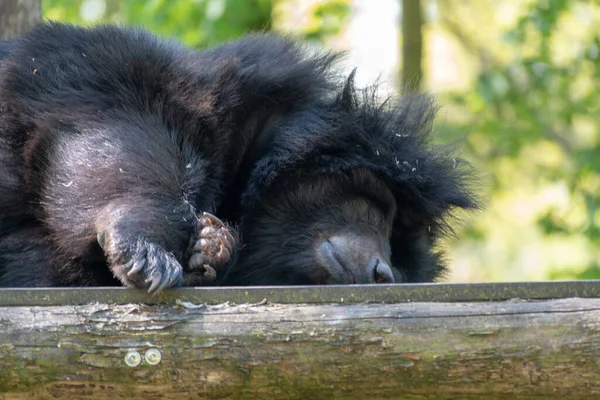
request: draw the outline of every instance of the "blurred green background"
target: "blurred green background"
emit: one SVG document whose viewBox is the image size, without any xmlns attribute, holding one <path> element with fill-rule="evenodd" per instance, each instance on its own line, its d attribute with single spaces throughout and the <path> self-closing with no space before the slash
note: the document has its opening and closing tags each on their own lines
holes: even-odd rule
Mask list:
<svg viewBox="0 0 600 400">
<path fill-rule="evenodd" d="M 299 36 L 314 44 L 348 51 L 348 68 L 358 66 L 359 83 L 366 84 L 379 77 L 385 90 L 401 92 L 403 88 L 421 89 L 436 94 L 441 110 L 436 127 L 439 141 L 458 140 L 466 151 L 466 157 L 478 167 L 482 174 L 481 192 L 486 200 L 486 209 L 478 215 L 467 218 L 458 236 L 447 243 L 452 271 L 448 280 L 455 282 L 600 278 L 600 2 L 596 0 L 519 0 L 503 1 L 481 0 L 113 0 L 42 0 L 44 18 L 86 24 L 110 22 L 143 26 L 158 34 L 177 38 L 195 48 L 211 46 L 251 31 L 277 30 Z"/>
</svg>

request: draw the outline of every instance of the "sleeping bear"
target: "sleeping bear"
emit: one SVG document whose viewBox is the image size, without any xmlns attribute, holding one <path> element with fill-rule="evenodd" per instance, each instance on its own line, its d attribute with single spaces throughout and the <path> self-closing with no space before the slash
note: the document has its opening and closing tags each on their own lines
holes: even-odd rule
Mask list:
<svg viewBox="0 0 600 400">
<path fill-rule="evenodd" d="M 356 89 L 352 75 L 344 77 L 339 66 L 339 53 L 310 52 L 294 40 L 271 34 L 252 35 L 205 51 L 195 51 L 137 29 L 102 26 L 87 28 L 52 22 L 41 24 L 22 36 L 0 45 L 0 287 L 121 285 L 145 289 L 155 294 L 169 287 L 203 285 L 327 284 L 424 282 L 437 280 L 446 269 L 437 242 L 451 231 L 453 210 L 477 208 L 469 166 L 450 152 L 431 144 L 430 134 L 435 108 L 429 96 L 417 95 L 379 101 L 375 89 Z"/>
</svg>

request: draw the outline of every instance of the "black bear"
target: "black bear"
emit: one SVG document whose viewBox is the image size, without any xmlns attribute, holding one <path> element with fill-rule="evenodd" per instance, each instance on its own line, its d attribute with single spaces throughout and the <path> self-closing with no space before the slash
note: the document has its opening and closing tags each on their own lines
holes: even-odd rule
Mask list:
<svg viewBox="0 0 600 400">
<path fill-rule="evenodd" d="M 447 217 L 453 208 L 475 208 L 463 163 L 429 144 L 428 135 L 434 108 L 426 97 L 414 96 L 379 105 L 367 90 L 361 99 L 350 78 L 343 82 L 334 67 L 339 55 L 328 53 L 309 54 L 292 40 L 271 35 L 254 35 L 198 53 L 138 30 L 104 26 L 85 28 L 48 22 L 1 46 L 0 78 L 0 286 L 75 286 L 124 284 L 157 293 L 170 286 L 208 284 L 292 284 L 432 281 L 443 271 L 435 240 L 447 231 Z"/>
</svg>

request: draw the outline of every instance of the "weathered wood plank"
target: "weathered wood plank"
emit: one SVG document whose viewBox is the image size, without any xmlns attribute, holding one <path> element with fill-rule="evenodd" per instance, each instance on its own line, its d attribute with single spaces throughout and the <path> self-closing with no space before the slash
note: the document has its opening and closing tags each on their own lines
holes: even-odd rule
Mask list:
<svg viewBox="0 0 600 400">
<path fill-rule="evenodd" d="M 595 399 L 600 398 L 600 299 L 572 298 L 542 301 L 370 304 L 280 304 L 207 306 L 196 309 L 170 305 L 106 305 L 0 307 L 0 399 L 42 398 L 97 399 L 117 398 L 146 399 L 207 398 L 400 399 Z M 136 350 L 143 359 L 146 350 L 160 349 L 163 359 L 155 366 L 143 361 L 136 367 L 127 366 L 124 359 L 128 351 Z"/>
<path fill-rule="evenodd" d="M 0 306 L 79 305 L 95 302 L 114 304 L 140 303 L 149 304 L 174 304 L 176 299 L 197 303 L 218 304 L 227 301 L 239 303 L 250 302 L 257 302 L 265 298 L 274 303 L 290 304 L 301 303 L 354 303 L 373 302 L 394 303 L 411 301 L 416 302 L 455 302 L 478 301 L 498 301 L 516 299 L 538 300 L 575 297 L 588 298 L 600 298 L 600 280 L 576 281 L 520 282 L 451 284 L 443 283 L 412 284 L 344 285 L 310 286 L 222 287 L 185 288 L 165 291 L 160 296 L 152 297 L 142 290 L 134 290 L 121 287 L 101 288 L 38 288 L 0 289 Z"/>
</svg>

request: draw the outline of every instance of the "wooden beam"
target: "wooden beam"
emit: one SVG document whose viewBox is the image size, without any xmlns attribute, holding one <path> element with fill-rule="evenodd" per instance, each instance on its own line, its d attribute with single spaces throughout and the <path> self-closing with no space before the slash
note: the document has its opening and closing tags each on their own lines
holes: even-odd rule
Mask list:
<svg viewBox="0 0 600 400">
<path fill-rule="evenodd" d="M 564 298 L 538 301 L 521 300 L 466 302 L 409 302 L 373 303 L 355 302 L 284 304 L 265 301 L 259 303 L 196 305 L 182 300 L 154 305 L 95 303 L 53 306 L 36 305 L 14 306 L 0 305 L 0 399 L 51 398 L 87 399 L 127 398 L 132 399 L 224 398 L 347 399 L 591 399 L 600 398 L 600 298 Z M 190 295 L 194 291 L 217 294 L 221 291 L 253 290 L 221 288 L 172 291 Z M 298 288 L 271 289 L 278 297 Z M 422 285 L 430 290 L 444 286 Z M 565 286 L 560 283 L 546 283 L 553 287 Z M 132 296 L 140 292 L 123 290 Z M 348 293 L 356 288 L 340 288 Z M 9 291 L 1 290 L 0 298 Z"/>
<path fill-rule="evenodd" d="M 575 297 L 588 298 L 600 298 L 600 280 L 584 280 L 578 281 L 487 283 L 450 284 L 444 283 L 410 284 L 349 285 L 308 286 L 218 287 L 187 288 L 167 290 L 154 298 L 141 290 L 134 290 L 121 287 L 94 288 L 34 288 L 0 289 L 0 306 L 34 306 L 79 305 L 97 302 L 112 304 L 142 303 L 152 305 L 161 304 L 172 305 L 177 300 L 199 303 L 216 304 L 228 301 L 234 303 L 258 302 L 265 298 L 274 303 L 290 304 L 303 303 L 338 303 L 342 304 L 372 302 L 396 303 L 401 302 L 455 302 L 478 301 L 498 301 L 516 299 L 540 300 Z"/>
</svg>

